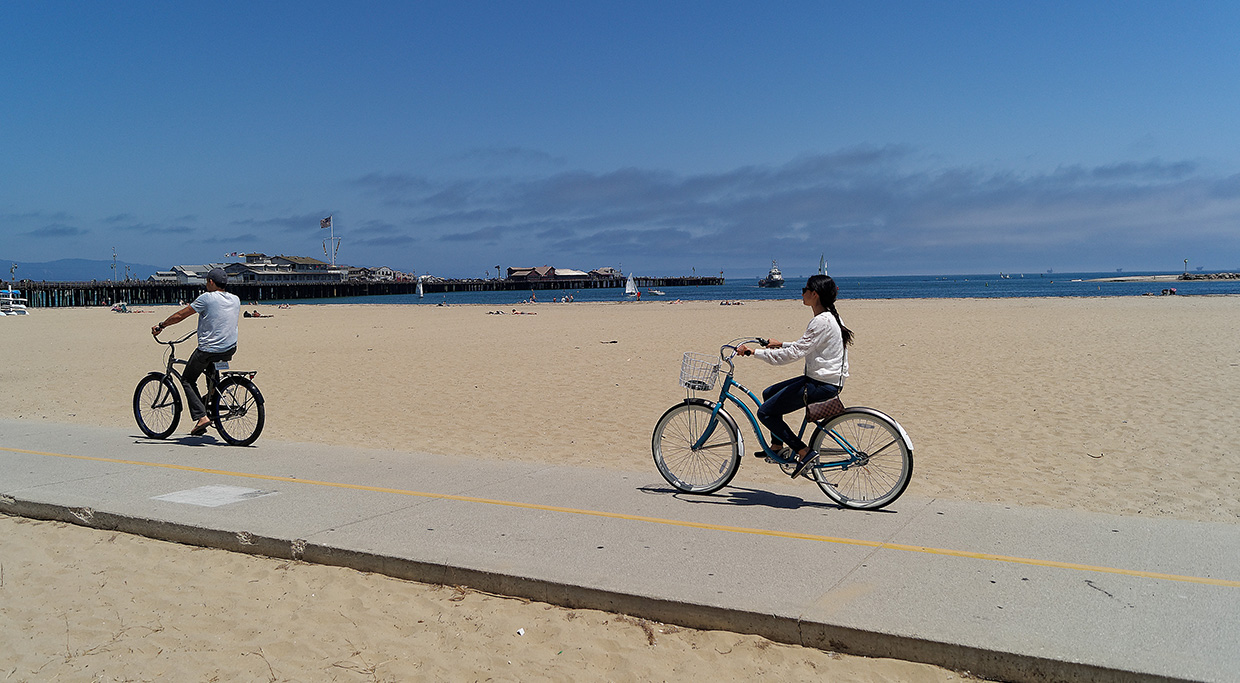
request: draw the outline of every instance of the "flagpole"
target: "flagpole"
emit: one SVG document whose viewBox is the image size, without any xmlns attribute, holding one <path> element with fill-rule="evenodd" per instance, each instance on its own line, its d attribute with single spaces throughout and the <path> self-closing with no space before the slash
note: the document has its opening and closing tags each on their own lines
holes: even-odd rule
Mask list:
<svg viewBox="0 0 1240 683">
<path fill-rule="evenodd" d="M 324 245 L 324 253 L 330 257 L 330 267 L 335 268 L 335 259 L 338 248 L 337 238 L 334 237 L 334 219 L 333 215 L 329 215 L 328 217 L 320 221 L 320 228 L 330 228 L 328 243 Z M 331 245 L 330 255 L 328 252 L 328 244 Z"/>
</svg>

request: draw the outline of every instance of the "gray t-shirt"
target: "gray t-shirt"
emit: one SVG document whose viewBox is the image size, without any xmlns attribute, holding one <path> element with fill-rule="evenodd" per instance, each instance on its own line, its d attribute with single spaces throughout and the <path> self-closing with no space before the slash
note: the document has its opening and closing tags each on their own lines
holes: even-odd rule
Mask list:
<svg viewBox="0 0 1240 683">
<path fill-rule="evenodd" d="M 225 351 L 236 346 L 238 339 L 238 324 L 240 316 L 240 299 L 227 291 L 206 291 L 189 305 L 199 314 L 198 327 L 198 348 L 205 352 L 217 353 Z"/>
</svg>

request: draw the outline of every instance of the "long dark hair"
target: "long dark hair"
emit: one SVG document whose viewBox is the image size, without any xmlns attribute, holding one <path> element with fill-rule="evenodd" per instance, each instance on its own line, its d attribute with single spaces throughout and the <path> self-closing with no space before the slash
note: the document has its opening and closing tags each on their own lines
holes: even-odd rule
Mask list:
<svg viewBox="0 0 1240 683">
<path fill-rule="evenodd" d="M 841 330 L 843 343 L 846 347 L 851 344 L 854 334 L 843 324 L 836 307 L 836 300 L 838 296 L 838 286 L 832 278 L 826 275 L 816 274 L 809 278 L 806 285 L 808 289 L 817 293 L 823 307 L 833 314 Z"/>
</svg>

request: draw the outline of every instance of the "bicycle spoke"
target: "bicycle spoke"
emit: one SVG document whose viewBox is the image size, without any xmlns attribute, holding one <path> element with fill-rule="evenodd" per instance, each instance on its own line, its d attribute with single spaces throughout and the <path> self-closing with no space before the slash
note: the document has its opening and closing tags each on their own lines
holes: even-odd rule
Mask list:
<svg viewBox="0 0 1240 683">
<path fill-rule="evenodd" d="M 657 424 L 653 438 L 652 449 L 656 464 L 669 483 L 683 491 L 706 493 L 722 487 L 730 480 L 739 464 L 739 440 L 732 427 L 720 419 L 716 421 L 710 435 L 700 447 L 694 448 L 707 428 L 711 425 L 712 409 L 703 402 L 682 404 L 669 410 Z"/>
<path fill-rule="evenodd" d="M 897 427 L 872 413 L 859 411 L 845 414 L 831 420 L 828 425 L 827 438 L 839 440 L 821 451 L 823 459 L 838 456 L 839 462 L 813 469 L 813 476 L 824 492 L 839 504 L 849 507 L 868 509 L 879 508 L 893 501 L 903 492 L 911 476 L 912 454 Z M 821 432 L 814 438 L 821 443 L 825 434 Z"/>
<path fill-rule="evenodd" d="M 214 410 L 216 425 L 222 437 L 229 443 L 235 445 L 247 445 L 253 442 L 262 430 L 264 415 L 261 396 L 253 385 L 244 379 L 229 378 L 223 382 L 219 392 Z"/>
</svg>

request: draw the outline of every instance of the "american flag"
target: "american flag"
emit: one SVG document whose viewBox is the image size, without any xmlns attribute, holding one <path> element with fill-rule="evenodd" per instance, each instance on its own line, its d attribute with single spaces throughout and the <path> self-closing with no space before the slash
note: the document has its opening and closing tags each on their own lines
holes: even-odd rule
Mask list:
<svg viewBox="0 0 1240 683">
<path fill-rule="evenodd" d="M 332 227 L 332 216 L 329 215 L 327 218 L 321 219 L 320 224 L 321 229 L 324 229 Z"/>
</svg>

